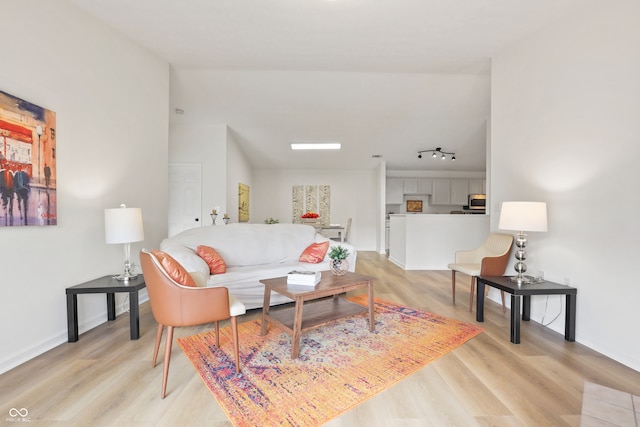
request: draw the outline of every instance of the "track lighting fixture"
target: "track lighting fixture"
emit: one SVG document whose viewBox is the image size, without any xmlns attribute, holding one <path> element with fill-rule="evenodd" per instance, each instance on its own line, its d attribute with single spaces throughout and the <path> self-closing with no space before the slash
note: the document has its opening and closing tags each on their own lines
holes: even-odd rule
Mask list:
<svg viewBox="0 0 640 427">
<path fill-rule="evenodd" d="M 442 151 L 442 147 L 436 147 L 438 148 L 425 150 L 418 151 L 418 158 L 422 159 L 422 153 L 426 153 L 431 152 L 433 158 L 437 158 L 439 154 L 442 160 L 445 160 L 447 155 L 451 155 L 451 160 L 454 161 L 456 160 L 455 153 Z"/>
</svg>

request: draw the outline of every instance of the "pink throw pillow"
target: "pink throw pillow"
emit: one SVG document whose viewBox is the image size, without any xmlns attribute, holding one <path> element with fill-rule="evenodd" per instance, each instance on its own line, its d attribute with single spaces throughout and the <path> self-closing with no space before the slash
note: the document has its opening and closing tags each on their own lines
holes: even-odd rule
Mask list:
<svg viewBox="0 0 640 427">
<path fill-rule="evenodd" d="M 210 269 L 210 272 L 212 275 L 217 274 L 224 274 L 226 271 L 226 263 L 216 250 L 207 246 L 201 245 L 197 247 L 197 255 L 201 257 L 208 265 Z"/>
<path fill-rule="evenodd" d="M 313 243 L 306 248 L 301 255 L 299 259 L 300 262 L 313 263 L 318 263 L 322 262 L 328 250 L 330 242 L 326 241 L 321 243 Z"/>
<path fill-rule="evenodd" d="M 163 268 L 172 279 L 181 285 L 191 287 L 197 287 L 197 284 L 190 274 L 186 271 L 182 265 L 178 263 L 175 259 L 168 254 L 164 252 L 156 250 L 152 250 L 152 254 L 157 258 Z"/>
</svg>

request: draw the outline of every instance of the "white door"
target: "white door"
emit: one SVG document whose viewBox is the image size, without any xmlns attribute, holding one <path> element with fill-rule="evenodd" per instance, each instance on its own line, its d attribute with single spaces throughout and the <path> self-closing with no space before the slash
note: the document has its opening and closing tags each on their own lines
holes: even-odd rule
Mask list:
<svg viewBox="0 0 640 427">
<path fill-rule="evenodd" d="M 184 230 L 202 226 L 201 209 L 201 164 L 169 163 L 169 193 L 168 197 L 169 201 L 168 216 L 168 235 L 172 236 Z"/>
</svg>

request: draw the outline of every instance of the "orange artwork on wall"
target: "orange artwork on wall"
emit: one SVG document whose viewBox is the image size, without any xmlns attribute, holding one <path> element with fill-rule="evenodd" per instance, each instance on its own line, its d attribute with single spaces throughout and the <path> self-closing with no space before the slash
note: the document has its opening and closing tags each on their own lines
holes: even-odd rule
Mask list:
<svg viewBox="0 0 640 427">
<path fill-rule="evenodd" d="M 57 225 L 56 113 L 4 92 L 0 90 L 0 227 L 43 225 Z"/>
</svg>

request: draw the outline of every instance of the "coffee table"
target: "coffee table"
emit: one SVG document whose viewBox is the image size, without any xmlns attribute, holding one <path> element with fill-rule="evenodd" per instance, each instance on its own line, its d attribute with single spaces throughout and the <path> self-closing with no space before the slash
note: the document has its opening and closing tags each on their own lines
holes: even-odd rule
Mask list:
<svg viewBox="0 0 640 427">
<path fill-rule="evenodd" d="M 368 310 L 370 331 L 375 331 L 373 278 L 365 275 L 349 272 L 341 276 L 335 275 L 328 271 L 324 271 L 320 282 L 314 286 L 287 285 L 287 277 L 274 278 L 260 281 L 265 287 L 261 329 L 261 336 L 267 335 L 269 323 L 289 333 L 292 337 L 292 345 L 291 358 L 296 359 L 299 354 L 301 333 L 305 331 L 337 319 L 348 317 Z M 368 307 L 357 304 L 338 296 L 344 292 L 367 287 L 368 295 Z M 272 291 L 295 300 L 295 306 L 277 309 L 270 312 L 270 296 Z"/>
</svg>

